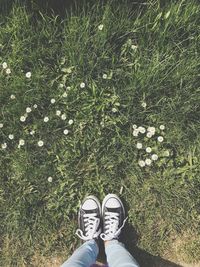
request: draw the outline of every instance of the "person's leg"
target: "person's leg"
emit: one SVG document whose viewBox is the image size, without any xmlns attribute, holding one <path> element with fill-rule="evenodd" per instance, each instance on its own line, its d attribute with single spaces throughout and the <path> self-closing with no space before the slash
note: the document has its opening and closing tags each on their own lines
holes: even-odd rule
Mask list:
<svg viewBox="0 0 200 267">
<path fill-rule="evenodd" d="M 61 267 L 88 267 L 95 263 L 99 250 L 98 246 L 94 239 L 84 243 L 83 245 L 78 248 L 68 260 L 61 265 Z"/>
<path fill-rule="evenodd" d="M 129 252 L 125 249 L 124 245 L 117 240 L 111 240 L 113 241 L 109 241 L 105 242 L 105 250 L 109 267 L 139 267 L 138 263 L 136 261 Z"/>
<path fill-rule="evenodd" d="M 103 232 L 100 236 L 105 243 L 105 251 L 107 256 L 107 260 L 109 267 L 140 267 L 135 260 L 131 255 L 125 248 L 118 240 L 121 230 L 124 226 L 126 221 L 125 216 L 125 210 L 122 202 L 118 196 L 114 194 L 108 194 L 104 199 L 102 205 L 103 228 Z"/>
</svg>

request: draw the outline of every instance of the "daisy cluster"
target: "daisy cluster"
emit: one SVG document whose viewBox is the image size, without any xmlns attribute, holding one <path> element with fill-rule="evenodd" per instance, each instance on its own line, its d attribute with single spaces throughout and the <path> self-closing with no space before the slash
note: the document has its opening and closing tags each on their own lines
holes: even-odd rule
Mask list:
<svg viewBox="0 0 200 267">
<path fill-rule="evenodd" d="M 139 126 L 139 127 L 135 124 L 133 125 L 132 126 L 133 131 L 132 133 L 136 141 L 135 145 L 138 153 L 138 164 L 141 168 L 152 165 L 154 162 L 158 161 L 161 157 L 165 156 L 168 157 L 169 155 L 169 151 L 164 149 L 162 145 L 164 141 L 165 127 L 164 125 L 160 125 L 157 129 L 153 126 L 143 127 L 145 126 Z"/>
</svg>

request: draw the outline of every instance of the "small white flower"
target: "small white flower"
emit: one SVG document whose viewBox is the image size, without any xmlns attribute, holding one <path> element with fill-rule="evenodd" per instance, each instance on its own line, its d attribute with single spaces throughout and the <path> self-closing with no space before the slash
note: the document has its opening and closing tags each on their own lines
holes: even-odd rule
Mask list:
<svg viewBox="0 0 200 267">
<path fill-rule="evenodd" d="M 31 72 L 28 72 L 25 74 L 26 78 L 31 78 Z"/>
<path fill-rule="evenodd" d="M 151 165 L 152 161 L 152 160 L 147 158 L 146 160 L 145 158 L 145 164 L 149 166 Z"/>
<path fill-rule="evenodd" d="M 7 70 L 6 68 L 6 74 L 9 74 L 7 75 L 11 74 L 11 71 L 9 67 Z"/>
<path fill-rule="evenodd" d="M 169 157 L 170 156 L 170 152 L 167 150 L 165 151 L 164 152 L 164 156 Z"/>
<path fill-rule="evenodd" d="M 66 118 L 66 114 L 62 114 L 61 117 L 62 120 L 66 120 L 67 116 Z"/>
<path fill-rule="evenodd" d="M 102 78 L 105 79 L 109 78 L 108 77 L 108 75 L 107 74 L 103 74 Z"/>
<path fill-rule="evenodd" d="M 152 154 L 151 159 L 154 161 L 158 160 L 158 155 L 156 154 Z"/>
<path fill-rule="evenodd" d="M 146 163 L 145 165 L 145 161 L 141 160 L 139 160 L 138 163 L 140 167 L 145 167 Z"/>
<path fill-rule="evenodd" d="M 36 109 L 38 107 L 37 104 L 35 104 L 32 106 Z"/>
<path fill-rule="evenodd" d="M 151 138 L 152 137 L 152 133 L 151 132 L 147 132 L 146 136 L 149 138 Z"/>
<path fill-rule="evenodd" d="M 141 105 L 143 108 L 146 108 L 147 104 L 146 102 L 142 102 Z"/>
<path fill-rule="evenodd" d="M 59 88 L 63 88 L 65 86 L 62 84 L 63 83 L 59 84 Z"/>
<path fill-rule="evenodd" d="M 69 132 L 66 128 L 63 132 L 66 136 Z"/>
<path fill-rule="evenodd" d="M 56 115 L 59 116 L 61 115 L 61 111 L 60 110 L 56 110 Z"/>
<path fill-rule="evenodd" d="M 23 146 L 25 143 L 26 142 L 22 139 L 20 139 L 19 142 L 19 146 Z"/>
<path fill-rule="evenodd" d="M 51 176 L 49 177 L 48 178 L 48 182 L 50 182 L 51 183 L 53 179 Z"/>
<path fill-rule="evenodd" d="M 2 67 L 4 68 L 2 69 L 6 69 L 8 66 L 6 62 L 3 62 Z"/>
<path fill-rule="evenodd" d="M 29 107 L 27 107 L 26 110 L 27 113 L 29 113 L 33 110 Z"/>
<path fill-rule="evenodd" d="M 35 130 L 31 130 L 33 131 L 30 131 L 30 135 L 34 135 L 35 134 Z"/>
<path fill-rule="evenodd" d="M 136 129 L 137 127 L 136 123 L 135 125 L 134 123 L 132 126 L 133 129 Z"/>
<path fill-rule="evenodd" d="M 10 140 L 13 140 L 14 139 L 14 135 L 13 134 L 9 134 L 9 136 L 8 136 Z"/>
<path fill-rule="evenodd" d="M 132 46 L 131 44 L 131 49 L 134 50 L 135 50 L 139 47 L 138 46 L 133 44 Z"/>
<path fill-rule="evenodd" d="M 67 86 L 66 89 L 69 90 L 72 88 L 69 86 Z"/>
<path fill-rule="evenodd" d="M 25 122 L 26 121 L 26 117 L 25 116 L 21 116 L 20 119 L 21 122 Z"/>
<path fill-rule="evenodd" d="M 44 122 L 48 122 L 49 121 L 49 117 L 45 116 L 47 117 L 44 117 Z"/>
<path fill-rule="evenodd" d="M 12 100 L 16 98 L 14 94 L 11 94 L 10 99 L 12 99 Z"/>
<path fill-rule="evenodd" d="M 2 149 L 6 149 L 7 147 L 7 143 L 4 143 L 1 145 Z"/>
<path fill-rule="evenodd" d="M 112 112 L 115 113 L 118 111 L 116 108 L 112 108 Z"/>
<path fill-rule="evenodd" d="M 44 143 L 41 139 L 39 142 L 38 140 L 38 146 L 41 147 L 45 144 Z"/>
<path fill-rule="evenodd" d="M 152 135 L 154 135 L 156 130 L 155 127 L 149 127 L 148 126 L 147 131 L 152 133 Z"/>
<path fill-rule="evenodd" d="M 139 133 L 138 129 L 134 129 L 133 134 L 133 136 L 137 137 Z"/>
<path fill-rule="evenodd" d="M 138 129 L 140 133 L 145 133 L 146 131 L 147 130 L 143 127 L 141 125 Z"/>
<path fill-rule="evenodd" d="M 85 83 L 83 81 L 80 85 L 81 88 L 85 88 Z"/>
<path fill-rule="evenodd" d="M 68 122 L 69 125 L 72 125 L 73 124 L 73 120 L 71 118 Z"/>
<path fill-rule="evenodd" d="M 67 97 L 67 92 L 64 92 L 62 96 L 65 98 Z"/>
<path fill-rule="evenodd" d="M 164 130 L 165 128 L 165 126 L 164 125 L 160 125 L 159 129 L 160 127 L 160 130 Z"/>
<path fill-rule="evenodd" d="M 0 123 L 0 128 L 3 128 L 3 123 Z"/>
<path fill-rule="evenodd" d="M 50 101 L 53 105 L 56 101 L 53 97 Z"/>
<path fill-rule="evenodd" d="M 103 24 L 100 24 L 98 27 L 99 30 L 102 31 L 104 26 Z"/>
<path fill-rule="evenodd" d="M 159 141 L 157 142 L 163 142 L 164 138 L 162 136 L 158 136 L 157 140 Z"/>
<path fill-rule="evenodd" d="M 139 141 L 136 145 L 137 149 L 142 149 L 142 143 L 139 143 Z"/>
<path fill-rule="evenodd" d="M 146 150 L 147 153 L 151 153 L 152 150 L 151 147 L 147 147 Z"/>
</svg>

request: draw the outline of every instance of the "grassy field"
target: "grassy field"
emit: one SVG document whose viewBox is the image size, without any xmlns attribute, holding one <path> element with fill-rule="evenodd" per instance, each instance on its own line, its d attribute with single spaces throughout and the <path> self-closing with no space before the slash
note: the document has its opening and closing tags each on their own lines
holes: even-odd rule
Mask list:
<svg viewBox="0 0 200 267">
<path fill-rule="evenodd" d="M 44 259 L 65 259 L 72 252 L 79 242 L 74 233 L 77 226 L 76 215 L 80 202 L 86 194 L 94 194 L 101 199 L 109 192 L 120 194 L 126 203 L 129 217 L 129 225 L 134 227 L 137 234 L 137 246 L 150 253 L 175 261 L 196 262 L 200 261 L 200 161 L 200 74 L 199 70 L 200 54 L 200 6 L 198 1 L 171 1 L 161 6 L 158 1 L 150 1 L 132 8 L 125 2 L 111 1 L 103 5 L 97 2 L 91 6 L 84 5 L 66 13 L 65 17 L 35 9 L 27 9 L 23 4 L 14 4 L 11 9 L 2 11 L 0 15 L 0 159 L 0 266 L 10 267 L 35 266 L 45 266 Z"/>
</svg>

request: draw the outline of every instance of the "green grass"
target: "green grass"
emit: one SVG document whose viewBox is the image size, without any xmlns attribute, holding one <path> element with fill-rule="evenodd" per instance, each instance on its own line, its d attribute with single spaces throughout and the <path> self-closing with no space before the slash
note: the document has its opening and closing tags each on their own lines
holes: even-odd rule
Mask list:
<svg viewBox="0 0 200 267">
<path fill-rule="evenodd" d="M 79 205 L 84 196 L 91 193 L 102 199 L 109 192 L 119 193 L 123 187 L 122 195 L 128 206 L 129 222 L 135 227 L 139 235 L 138 246 L 155 255 L 164 255 L 175 241 L 189 232 L 190 238 L 184 240 L 183 244 L 179 249 L 183 259 L 190 262 L 200 260 L 199 231 L 199 201 L 200 113 L 199 52 L 200 30 L 200 7 L 197 1 L 178 1 L 161 7 L 157 1 L 152 1 L 146 6 L 131 11 L 125 2 L 118 5 L 114 2 L 104 5 L 97 3 L 93 6 L 82 8 L 68 12 L 64 18 L 39 12 L 34 13 L 21 5 L 15 5 L 6 16 L 1 12 L 0 19 L 0 63 L 6 62 L 11 70 L 10 76 L 0 67 L 0 121 L 4 126 L 0 130 L 1 144 L 7 142 L 7 149 L 0 148 L 0 165 L 1 169 L 0 182 L 0 246 L 0 266 L 35 266 L 34 261 L 35 254 L 47 258 L 59 255 L 64 258 L 71 253 L 78 243 L 74 233 L 76 226 L 76 213 Z M 136 143 L 139 139 L 146 146 L 151 146 L 160 159 L 149 167 L 142 168 L 138 167 L 138 160 L 146 155 L 136 149 Z M 164 142 L 159 144 L 154 137 L 149 140 L 142 135 L 138 138 L 132 135 L 132 124 L 145 127 L 155 126 L 159 135 L 164 135 Z M 26 107 L 31 107 L 32 111 L 24 123 L 19 120 L 26 111 Z M 61 120 L 55 113 L 57 109 L 66 114 L 67 120 Z M 25 139 L 25 145 L 18 148 L 19 139 Z M 165 125 L 164 133 L 157 130 L 161 124 Z M 27 79 L 25 75 L 29 70 L 32 74 L 31 79 Z M 38 140 L 44 140 L 44 146 L 38 147 Z M 43 123 L 44 116 L 50 117 L 49 122 Z M 14 134 L 14 140 L 8 140 L 8 134 Z M 163 155 L 166 149 L 170 154 L 169 158 Z M 67 125 L 70 118 L 75 122 L 71 125 Z M 52 98 L 56 99 L 55 105 L 49 102 Z M 70 130 L 68 135 L 63 134 L 64 129 Z M 101 23 L 104 27 L 102 31 L 97 28 Z M 147 103 L 147 108 L 142 108 L 142 102 Z M 35 136 L 30 135 L 30 130 L 35 130 Z M 85 82 L 85 88 L 80 88 L 81 82 Z M 108 74 L 107 80 L 102 78 L 103 74 Z M 52 183 L 48 182 L 49 175 L 53 178 Z M 13 94 L 17 97 L 12 100 L 9 96 Z M 67 90 L 67 98 L 61 96 Z M 34 103 L 38 105 L 37 109 L 33 108 Z M 131 45 L 138 46 L 132 50 Z M 112 112 L 113 107 L 118 111 Z"/>
</svg>

